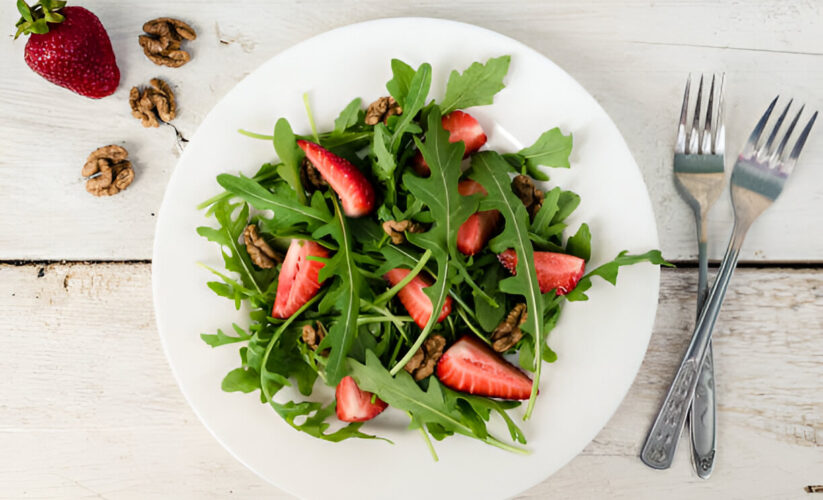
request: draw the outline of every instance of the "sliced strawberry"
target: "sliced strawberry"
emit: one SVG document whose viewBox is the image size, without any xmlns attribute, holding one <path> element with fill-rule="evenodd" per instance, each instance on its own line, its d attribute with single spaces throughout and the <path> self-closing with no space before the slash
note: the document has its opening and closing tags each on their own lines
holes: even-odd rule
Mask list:
<svg viewBox="0 0 823 500">
<path fill-rule="evenodd" d="M 352 376 L 346 376 L 338 384 L 335 391 L 336 399 L 336 412 L 339 419 L 346 422 L 361 422 L 369 420 L 381 413 L 389 405 L 377 397 L 372 404 L 372 393 L 360 390 Z"/>
<path fill-rule="evenodd" d="M 456 110 L 442 117 L 442 125 L 444 129 L 450 132 L 449 142 L 453 142 L 463 141 L 465 145 L 464 158 L 476 151 L 486 143 L 487 138 L 482 128 L 477 120 L 469 114 L 459 110 Z M 423 158 L 422 154 L 418 151 L 412 160 L 412 167 L 418 175 L 427 176 L 430 174 L 430 169 Z"/>
<path fill-rule="evenodd" d="M 375 192 L 373 186 L 360 170 L 347 160 L 334 154 L 315 143 L 298 139 L 297 144 L 305 153 L 308 159 L 320 173 L 340 198 L 342 207 L 345 214 L 350 217 L 359 217 L 369 213 L 375 208 Z"/>
<path fill-rule="evenodd" d="M 459 251 L 466 255 L 472 256 L 483 249 L 499 224 L 501 217 L 500 211 L 495 210 L 488 210 L 475 213 L 468 218 L 461 226 L 458 231 L 457 238 L 457 247 Z M 461 195 L 468 196 L 478 193 L 487 194 L 487 192 L 483 186 L 477 182 L 472 180 L 463 180 L 458 185 L 458 190 Z"/>
<path fill-rule="evenodd" d="M 397 295 L 404 307 L 415 322 L 421 329 L 425 327 L 429 320 L 432 313 L 433 306 L 429 297 L 424 293 L 423 289 L 431 285 L 431 281 L 427 275 L 418 274 L 406 285 L 397 293 Z M 395 268 L 386 273 L 384 277 L 393 286 L 400 282 L 409 274 L 410 270 L 401 268 Z M 452 298 L 447 296 L 437 321 L 441 323 L 451 311 L 452 305 Z"/>
<path fill-rule="evenodd" d="M 308 256 L 327 258 L 330 251 L 313 241 L 293 239 L 288 250 L 281 268 L 272 314 L 273 317 L 283 319 L 288 318 L 313 297 L 319 290 L 322 284 L 318 278 L 319 271 L 325 264 L 321 262 L 307 259 Z"/>
<path fill-rule="evenodd" d="M 443 354 L 438 363 L 436 373 L 439 380 L 445 385 L 455 390 L 472 394 L 507 399 L 529 399 L 533 383 L 526 374 L 504 359 L 476 337 L 466 334 L 454 344 Z"/>
<path fill-rule="evenodd" d="M 543 251 L 534 251 L 534 263 L 539 286 L 543 294 L 555 288 L 557 295 L 564 295 L 573 290 L 583 275 L 585 267 L 585 260 L 575 256 L 559 253 Z M 498 255 L 498 259 L 512 274 L 516 274 L 517 256 L 513 249 L 509 249 Z"/>
</svg>

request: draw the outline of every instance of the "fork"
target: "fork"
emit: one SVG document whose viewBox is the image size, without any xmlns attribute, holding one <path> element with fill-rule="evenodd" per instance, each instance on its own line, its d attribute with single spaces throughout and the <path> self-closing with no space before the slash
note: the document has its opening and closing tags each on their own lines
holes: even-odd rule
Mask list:
<svg viewBox="0 0 823 500">
<path fill-rule="evenodd" d="M 687 118 L 691 80 L 690 74 L 686 85 L 678 129 L 673 166 L 675 183 L 682 197 L 693 210 L 698 239 L 698 280 L 697 313 L 698 317 L 708 294 L 708 269 L 706 219 L 708 212 L 721 193 L 725 182 L 724 168 L 725 128 L 723 122 L 724 75 L 720 76 L 719 89 L 717 95 L 717 117 L 713 124 L 716 76 L 712 75 L 704 124 L 701 130 L 699 122 L 703 92 L 703 75 L 700 79 L 691 130 L 687 138 Z M 716 405 L 712 349 L 710 343 L 699 376 L 696 394 L 689 411 L 692 451 L 692 461 L 699 477 L 707 480 L 713 469 L 716 446 Z M 653 468 L 657 464 L 649 463 Z"/>
<path fill-rule="evenodd" d="M 775 142 L 793 101 L 790 101 L 775 123 L 765 142 L 761 143 L 761 138 L 777 101 L 778 95 L 771 103 L 755 127 L 735 164 L 732 174 L 730 187 L 732 204 L 734 209 L 734 226 L 726 252 L 704 307 L 696 324 L 690 344 L 648 435 L 641 454 L 644 462 L 658 468 L 666 468 L 671 464 L 676 446 L 698 383 L 698 368 L 704 360 L 715 324 L 731 277 L 738 260 L 741 248 L 747 232 L 758 216 L 772 204 L 782 191 L 785 183 L 794 168 L 818 114 L 814 113 L 799 135 L 791 151 L 786 155 L 786 147 L 803 111 L 803 106 L 790 124 L 776 148 Z"/>
</svg>

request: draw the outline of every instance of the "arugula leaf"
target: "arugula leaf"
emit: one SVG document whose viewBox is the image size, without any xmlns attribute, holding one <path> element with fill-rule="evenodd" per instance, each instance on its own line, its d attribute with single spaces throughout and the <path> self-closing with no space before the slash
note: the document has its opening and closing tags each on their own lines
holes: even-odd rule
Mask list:
<svg viewBox="0 0 823 500">
<path fill-rule="evenodd" d="M 431 229 L 423 233 L 407 234 L 408 241 L 421 248 L 430 249 L 437 264 L 436 282 L 423 290 L 432 301 L 433 311 L 441 311 L 449 289 L 448 282 L 453 266 L 453 260 L 449 257 L 457 254 L 456 239 L 460 225 L 467 220 L 469 216 L 475 212 L 477 196 L 468 198 L 460 195 L 458 189 L 460 166 L 464 151 L 463 142 L 450 143 L 449 138 L 450 133 L 443 129 L 438 106 L 433 106 L 428 116 L 428 130 L 425 143 L 415 137 L 415 141 L 431 171 L 430 177 L 425 178 L 419 177 L 409 171 L 403 175 L 403 183 L 412 194 L 428 206 L 434 219 Z M 438 314 L 432 314 L 425 328 L 405 356 L 392 369 L 392 375 L 402 368 L 419 348 L 437 321 Z"/>
<path fill-rule="evenodd" d="M 415 134 L 421 130 L 412 123 L 413 120 L 424 105 L 430 89 L 431 83 L 432 71 L 431 66 L 427 63 L 423 63 L 414 74 L 409 83 L 408 91 L 402 105 L 403 111 L 395 127 L 391 143 L 391 148 L 392 154 L 397 154 L 402 137 L 405 133 L 414 131 Z"/>
<path fill-rule="evenodd" d="M 480 183 L 489 194 L 481 200 L 479 210 L 498 209 L 505 219 L 505 226 L 502 232 L 488 243 L 493 252 L 498 253 L 510 248 L 515 250 L 518 258 L 516 275 L 507 278 L 500 282 L 500 291 L 511 294 L 522 295 L 526 300 L 528 320 L 520 328 L 531 336 L 536 355 L 534 366 L 534 380 L 531 394 L 524 419 L 528 419 L 533 410 L 541 373 L 541 352 L 544 342 L 542 319 L 544 314 L 544 305 L 534 268 L 529 263 L 533 262 L 533 249 L 529 236 L 529 217 L 525 207 L 518 197 L 512 191 L 505 161 L 497 152 L 488 151 L 478 153 L 472 156 L 470 177 Z"/>
<path fill-rule="evenodd" d="M 248 220 L 249 214 L 248 204 L 232 204 L 224 200 L 214 205 L 214 215 L 219 225 L 217 229 L 205 226 L 197 227 L 197 233 L 211 241 L 221 245 L 225 268 L 229 271 L 239 274 L 243 286 L 254 292 L 257 296 L 264 297 L 274 276 L 274 270 L 256 270 L 244 246 L 239 243 Z M 242 205 L 236 218 L 232 219 L 232 213 Z M 230 286 L 236 283 L 226 282 Z M 228 254 L 225 249 L 229 250 Z"/>
<path fill-rule="evenodd" d="M 583 223 L 575 234 L 568 239 L 565 250 L 565 253 L 573 255 L 583 259 L 585 261 L 589 261 L 591 254 L 591 234 L 587 224 Z"/>
<path fill-rule="evenodd" d="M 293 428 L 317 438 L 332 442 L 338 442 L 350 438 L 373 439 L 381 439 L 393 444 L 387 439 L 363 433 L 359 430 L 363 422 L 351 423 L 332 433 L 324 432 L 331 426 L 325 420 L 335 412 L 335 402 L 325 405 L 315 402 L 298 402 L 290 401 L 284 404 L 271 401 L 271 405 L 280 416 Z M 296 418 L 306 416 L 302 424 L 296 423 Z"/>
<path fill-rule="evenodd" d="M 401 107 L 405 109 L 405 102 L 411 85 L 411 81 L 415 74 L 415 70 L 410 66 L 404 62 L 398 59 L 391 59 L 391 66 L 393 78 L 387 82 L 386 87 L 390 94 Z"/>
<path fill-rule="evenodd" d="M 482 438 L 477 434 L 477 430 L 467 421 L 472 417 L 462 414 L 452 399 L 446 398 L 443 389 L 435 377 L 429 378 L 428 390 L 423 391 L 408 373 L 404 371 L 395 376 L 391 375 L 373 352 L 367 351 L 365 365 L 353 360 L 349 360 L 351 373 L 361 390 L 372 392 L 393 407 L 410 413 L 421 425 L 438 426 L 445 431 L 457 433 L 476 438 L 488 444 L 512 451 L 524 453 L 524 449 L 504 443 L 487 433 Z"/>
<path fill-rule="evenodd" d="M 474 300 L 476 317 L 479 324 L 482 329 L 487 332 L 492 332 L 502 320 L 506 313 L 505 302 L 505 295 L 498 290 L 498 283 L 503 279 L 502 268 L 496 261 L 491 265 L 482 269 L 481 276 L 479 283 L 480 287 L 495 300 L 498 305 L 497 307 L 491 306 L 486 300 L 479 300 L 476 294 Z"/>
<path fill-rule="evenodd" d="M 504 88 L 503 79 L 508 71 L 510 56 L 507 55 L 490 59 L 484 64 L 476 62 L 471 65 L 461 74 L 456 71 L 452 71 L 449 78 L 444 99 L 441 104 L 442 114 L 446 114 L 457 109 L 463 109 L 474 106 L 492 104 L 494 95 Z"/>
<path fill-rule="evenodd" d="M 236 323 L 232 323 L 233 328 L 237 334 L 237 336 L 226 335 L 221 329 L 217 329 L 217 334 L 201 334 L 201 339 L 206 343 L 212 347 L 216 347 L 228 344 L 249 340 L 250 336 L 238 325 Z"/>
<path fill-rule="evenodd" d="M 514 155 L 520 163 L 524 165 L 529 175 L 539 180 L 547 181 L 548 177 L 540 168 L 540 166 L 570 168 L 569 157 L 572 150 L 573 142 L 572 135 L 564 136 L 558 127 L 545 132 L 530 146 L 521 150 Z"/>
<path fill-rule="evenodd" d="M 300 149 L 297 145 L 295 136 L 288 121 L 284 118 L 279 118 L 275 125 L 273 142 L 274 148 L 282 163 L 277 169 L 278 174 L 290 185 L 295 192 L 300 203 L 306 204 L 306 196 L 301 181 L 299 171 L 299 164 L 302 153 Z"/>
<path fill-rule="evenodd" d="M 335 121 L 334 134 L 341 134 L 358 122 L 359 116 L 361 109 L 361 98 L 358 97 L 352 100 L 343 110 Z"/>
<path fill-rule="evenodd" d="M 235 176 L 227 174 L 222 174 L 217 177 L 218 183 L 225 189 L 260 210 L 270 210 L 274 211 L 273 227 L 289 227 L 299 224 L 305 224 L 310 231 L 329 221 L 329 217 L 315 206 L 305 206 L 293 199 L 271 192 L 255 181 L 244 176 Z"/>
<path fill-rule="evenodd" d="M 552 225 L 563 221 L 576 209 L 580 202 L 580 196 L 570 191 L 561 191 L 557 202 L 558 206 L 558 210 L 557 211 L 552 219 Z"/>
<path fill-rule="evenodd" d="M 338 279 L 329 291 L 323 302 L 329 304 L 334 304 L 341 313 L 328 330 L 328 334 L 321 342 L 319 349 L 331 348 L 326 365 L 326 383 L 334 387 L 347 373 L 346 359 L 358 330 L 357 319 L 359 312 L 363 278 L 360 270 L 355 263 L 352 251 L 352 236 L 348 229 L 345 218 L 335 197 L 332 197 L 335 208 L 335 217 L 332 221 L 316 230 L 313 236 L 318 239 L 329 234 L 339 243 L 338 251 L 326 263 L 320 271 L 318 279 L 323 281 L 335 275 Z M 320 309 L 325 308 L 321 302 Z"/>
<path fill-rule="evenodd" d="M 221 389 L 226 392 L 238 392 L 249 393 L 260 388 L 260 381 L 259 374 L 252 369 L 240 367 L 229 372 L 224 378 L 221 384 Z"/>
<path fill-rule="evenodd" d="M 385 198 L 385 202 L 388 207 L 394 206 L 396 199 L 396 192 L 394 172 L 397 166 L 394 155 L 389 151 L 390 145 L 391 137 L 384 124 L 378 123 L 374 128 L 374 133 L 372 145 L 372 150 L 374 154 L 374 159 L 372 162 L 372 172 L 375 178 L 381 181 L 386 191 Z"/>
<path fill-rule="evenodd" d="M 564 297 L 570 301 L 585 301 L 589 299 L 584 292 L 588 290 L 592 285 L 591 278 L 595 276 L 599 276 L 613 285 L 616 285 L 619 268 L 623 266 L 644 262 L 648 262 L 654 265 L 661 265 L 669 267 L 673 267 L 673 265 L 664 259 L 659 250 L 652 250 L 640 255 L 630 255 L 625 249 L 613 260 L 600 266 L 586 274 L 578 283 L 576 287 Z"/>
</svg>

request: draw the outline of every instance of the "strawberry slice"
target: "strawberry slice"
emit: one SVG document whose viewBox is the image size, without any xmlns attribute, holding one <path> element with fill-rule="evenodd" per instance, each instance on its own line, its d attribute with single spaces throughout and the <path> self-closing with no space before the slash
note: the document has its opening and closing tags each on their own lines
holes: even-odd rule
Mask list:
<svg viewBox="0 0 823 500">
<path fill-rule="evenodd" d="M 418 326 L 423 329 L 428 322 L 432 313 L 433 307 L 432 303 L 429 297 L 424 293 L 423 289 L 431 285 L 432 283 L 428 276 L 421 273 L 416 276 L 396 294 L 404 307 Z M 402 280 L 409 274 L 410 270 L 401 268 L 395 268 L 386 273 L 383 277 L 394 286 Z M 441 323 L 451 311 L 452 305 L 452 298 L 447 296 L 437 321 Z"/>
<path fill-rule="evenodd" d="M 480 340 L 473 336 L 465 335 L 449 348 L 442 356 L 438 363 L 436 373 L 439 380 L 445 385 L 455 390 L 476 395 L 506 399 L 529 399 L 533 383 L 528 376 L 503 358 Z"/>
<path fill-rule="evenodd" d="M 459 110 L 456 110 L 442 117 L 442 127 L 450 133 L 449 141 L 453 143 L 460 141 L 464 141 L 465 147 L 464 158 L 476 151 L 486 143 L 487 138 L 482 128 L 477 120 L 469 114 Z M 412 160 L 412 166 L 416 173 L 421 176 L 429 176 L 430 170 L 419 150 Z"/>
<path fill-rule="evenodd" d="M 361 422 L 369 420 L 381 413 L 389 405 L 377 397 L 372 404 L 372 393 L 360 390 L 352 376 L 346 376 L 339 383 L 336 388 L 335 394 L 336 398 L 336 412 L 337 416 L 341 421 L 350 422 Z"/>
<path fill-rule="evenodd" d="M 583 275 L 585 267 L 585 261 L 578 257 L 566 254 L 543 251 L 534 251 L 534 264 L 540 290 L 543 294 L 555 288 L 557 295 L 564 295 L 573 290 Z M 516 251 L 509 249 L 498 255 L 498 259 L 512 274 L 516 274 L 517 258 Z"/>
<path fill-rule="evenodd" d="M 319 271 L 326 263 L 307 259 L 308 256 L 327 258 L 330 251 L 313 241 L 293 239 L 288 250 L 280 271 L 272 314 L 273 317 L 283 319 L 288 318 L 315 295 L 321 287 L 318 277 Z"/>
<path fill-rule="evenodd" d="M 375 192 L 373 186 L 360 170 L 347 160 L 334 154 L 317 144 L 303 140 L 298 140 L 297 144 L 303 150 L 307 157 L 340 198 L 343 211 L 348 217 L 359 217 L 369 213 L 375 208 Z"/>
<path fill-rule="evenodd" d="M 458 231 L 457 238 L 457 247 L 459 251 L 466 255 L 472 256 L 483 249 L 497 227 L 501 219 L 501 213 L 497 210 L 479 211 L 471 216 L 461 225 Z M 463 180 L 458 185 L 458 190 L 461 195 L 468 196 L 478 193 L 487 194 L 487 192 L 483 186 L 477 182 L 472 180 Z"/>
</svg>

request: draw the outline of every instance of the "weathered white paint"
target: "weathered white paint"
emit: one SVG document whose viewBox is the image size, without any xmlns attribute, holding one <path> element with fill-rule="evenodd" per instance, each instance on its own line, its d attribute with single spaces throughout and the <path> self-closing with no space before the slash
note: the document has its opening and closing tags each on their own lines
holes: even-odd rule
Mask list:
<svg viewBox="0 0 823 500">
<path fill-rule="evenodd" d="M 656 209 L 662 249 L 670 259 L 694 258 L 691 214 L 675 192 L 670 176 L 671 148 L 684 79 L 688 72 L 726 71 L 728 84 L 728 150 L 736 151 L 770 99 L 777 93 L 793 97 L 815 109 L 823 108 L 819 90 L 823 85 L 823 5 L 813 0 L 661 2 L 646 0 L 547 2 L 536 0 L 513 3 L 494 1 L 411 2 L 349 1 L 166 2 L 147 0 L 126 8 L 121 2 L 89 0 L 82 4 L 98 14 L 112 37 L 122 75 L 120 89 L 111 97 L 95 102 L 51 85 L 32 73 L 21 59 L 25 41 L 6 38 L 0 47 L 0 259 L 150 259 L 154 221 L 164 188 L 179 155 L 172 128 L 145 129 L 130 115 L 127 102 L 128 89 L 158 75 L 168 80 L 177 93 L 181 110 L 175 124 L 183 135 L 190 138 L 207 112 L 237 81 L 275 54 L 294 43 L 337 26 L 374 18 L 397 16 L 433 16 L 469 22 L 512 36 L 542 52 L 574 76 L 600 101 L 621 129 L 643 172 Z M 757 261 L 823 261 L 823 233 L 812 229 L 823 200 L 823 134 L 817 128 L 782 199 L 753 227 L 742 258 Z M 193 61 L 179 70 L 155 66 L 144 57 L 136 41 L 143 21 L 160 16 L 175 16 L 190 22 L 198 30 L 198 39 L 190 45 Z M 79 171 L 88 152 L 105 143 L 124 144 L 136 165 L 137 180 L 126 192 L 109 199 L 95 199 L 85 192 Z M 723 198 L 710 216 L 711 252 L 714 258 L 721 256 L 731 219 L 728 201 Z M 9 27 L 17 16 L 13 2 L 0 3 L 0 17 Z"/>
<path fill-rule="evenodd" d="M 0 499 L 37 498 L 180 498 L 290 498 L 241 466 L 208 434 L 182 398 L 163 355 L 153 321 L 150 286 L 150 266 L 146 264 L 60 264 L 45 266 L 35 265 L 0 266 L 0 332 L 0 388 Z M 643 437 L 688 339 L 687 331 L 693 319 L 695 272 L 688 269 L 663 272 L 660 308 L 647 357 L 628 396 L 608 425 L 576 459 L 547 481 L 526 492 L 521 498 L 589 499 L 807 498 L 803 486 L 823 483 L 823 332 L 823 271 L 738 269 L 720 318 L 715 343 L 719 398 L 719 459 L 714 476 L 707 483 L 696 478 L 689 465 L 685 440 L 673 468 L 662 472 L 646 468 L 637 457 Z"/>
</svg>

